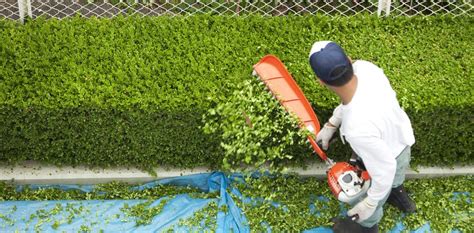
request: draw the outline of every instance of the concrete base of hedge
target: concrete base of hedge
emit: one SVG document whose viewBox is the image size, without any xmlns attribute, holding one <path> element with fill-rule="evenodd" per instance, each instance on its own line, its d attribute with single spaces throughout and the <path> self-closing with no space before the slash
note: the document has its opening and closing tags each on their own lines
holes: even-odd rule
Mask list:
<svg viewBox="0 0 474 233">
<path fill-rule="evenodd" d="M 129 183 L 139 183 L 164 178 L 208 172 L 212 171 L 205 167 L 200 167 L 192 169 L 160 168 L 155 169 L 157 178 L 145 172 L 132 168 L 91 169 L 84 167 L 59 167 L 48 165 L 42 165 L 33 161 L 28 161 L 15 166 L 0 165 L 0 181 L 11 181 L 17 184 L 90 184 L 105 183 L 113 181 L 121 181 Z M 465 175 L 474 174 L 474 166 L 456 166 L 452 168 L 434 167 L 418 167 L 416 171 L 410 169 L 407 173 L 407 179 L 428 178 L 446 176 Z M 295 172 L 304 177 L 316 177 L 322 179 L 326 177 L 326 165 L 322 163 L 315 163 L 310 165 L 307 169 L 297 168 L 290 169 L 289 172 Z"/>
</svg>

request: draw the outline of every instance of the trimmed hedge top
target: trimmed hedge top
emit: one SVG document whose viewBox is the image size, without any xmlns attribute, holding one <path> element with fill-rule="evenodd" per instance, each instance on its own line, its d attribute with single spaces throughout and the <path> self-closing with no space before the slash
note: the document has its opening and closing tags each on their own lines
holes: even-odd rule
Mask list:
<svg viewBox="0 0 474 233">
<path fill-rule="evenodd" d="M 300 17 L 271 17 L 249 16 L 245 18 L 213 16 L 175 17 L 119 17 L 111 19 L 87 19 L 78 17 L 59 20 L 39 18 L 21 25 L 9 20 L 0 20 L 0 129 L 0 160 L 12 162 L 33 159 L 60 164 L 83 164 L 97 166 L 129 165 L 147 167 L 163 164 L 188 167 L 215 164 L 221 157 L 218 140 L 204 135 L 201 130 L 201 115 L 210 108 L 223 101 L 232 93 L 232 85 L 248 78 L 254 64 L 263 56 L 270 53 L 277 55 L 285 64 L 312 104 L 321 122 L 325 121 L 338 101 L 337 97 L 318 84 L 307 62 L 309 50 L 313 42 L 319 40 L 332 40 L 340 43 L 352 59 L 370 60 L 384 69 L 398 95 L 398 99 L 413 121 L 417 142 L 413 151 L 415 163 L 443 165 L 455 162 L 472 163 L 473 140 L 470 135 L 474 128 L 471 118 L 474 107 L 473 81 L 474 31 L 472 17 L 440 17 L 382 18 L 360 15 L 352 17 L 331 18 L 324 16 Z M 345 159 L 347 154 L 337 144 L 330 153 Z"/>
<path fill-rule="evenodd" d="M 310 17 L 281 17 L 267 18 L 255 16 L 246 18 L 206 16 L 190 17 L 162 17 L 95 19 L 74 18 L 59 20 L 38 19 L 23 25 L 7 20 L 0 21 L 2 59 L 0 103 L 21 107 L 41 106 L 53 108 L 89 105 L 106 108 L 128 109 L 135 106 L 144 109 L 187 109 L 197 107 L 205 109 L 210 105 L 205 97 L 219 97 L 229 92 L 225 89 L 227 83 L 238 81 L 230 79 L 232 73 L 248 71 L 265 54 L 272 53 L 281 58 L 305 92 L 308 98 L 321 107 L 335 106 L 337 100 L 335 96 L 318 85 L 307 61 L 309 50 L 313 42 L 319 40 L 331 40 L 339 42 L 353 59 L 369 60 L 383 68 L 396 90 L 403 107 L 418 110 L 431 107 L 472 105 L 474 101 L 473 89 L 474 85 L 473 75 L 474 53 L 473 46 L 474 30 L 472 26 L 474 21 L 471 17 L 461 18 L 434 17 L 426 18 L 380 18 L 365 16 L 333 18 L 320 16 Z"/>
</svg>

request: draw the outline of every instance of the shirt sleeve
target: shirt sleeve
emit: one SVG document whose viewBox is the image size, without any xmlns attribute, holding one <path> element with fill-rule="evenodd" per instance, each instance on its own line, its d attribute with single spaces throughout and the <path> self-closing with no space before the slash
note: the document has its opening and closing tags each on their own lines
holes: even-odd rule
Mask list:
<svg viewBox="0 0 474 233">
<path fill-rule="evenodd" d="M 392 185 L 396 171 L 396 161 L 391 154 L 391 151 L 383 140 L 374 136 L 354 136 L 352 137 L 346 137 L 346 139 L 350 144 L 351 147 L 358 156 L 361 157 L 368 172 L 371 178 L 371 186 L 367 192 L 368 196 L 374 200 L 379 201 L 381 200 L 391 191 Z"/>
<path fill-rule="evenodd" d="M 333 114 L 329 119 L 328 121 L 333 125 L 337 127 L 339 127 L 341 125 L 342 119 L 343 110 L 342 108 L 342 104 L 340 104 L 334 109 Z"/>
</svg>

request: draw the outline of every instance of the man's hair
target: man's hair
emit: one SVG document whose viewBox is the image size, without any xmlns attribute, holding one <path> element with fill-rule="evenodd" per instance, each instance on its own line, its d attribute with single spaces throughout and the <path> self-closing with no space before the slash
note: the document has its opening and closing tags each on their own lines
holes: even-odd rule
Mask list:
<svg viewBox="0 0 474 233">
<path fill-rule="evenodd" d="M 334 69 L 330 74 L 331 77 L 340 77 L 336 79 L 329 81 L 322 81 L 329 85 L 334 86 L 338 86 L 336 87 L 342 86 L 349 82 L 352 78 L 354 74 L 353 72 L 352 65 L 349 66 L 351 67 L 341 66 L 340 66 Z"/>
</svg>

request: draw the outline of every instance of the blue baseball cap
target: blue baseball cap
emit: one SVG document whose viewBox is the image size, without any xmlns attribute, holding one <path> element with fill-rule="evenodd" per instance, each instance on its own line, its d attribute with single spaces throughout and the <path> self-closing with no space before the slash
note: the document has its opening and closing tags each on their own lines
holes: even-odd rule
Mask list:
<svg viewBox="0 0 474 233">
<path fill-rule="evenodd" d="M 336 43 L 331 41 L 319 41 L 314 43 L 311 49 L 309 56 L 309 62 L 312 69 L 318 78 L 328 85 L 337 86 L 341 86 L 345 84 L 352 78 L 353 74 L 353 70 L 351 62 L 348 57 L 345 53 L 343 49 Z"/>
</svg>

